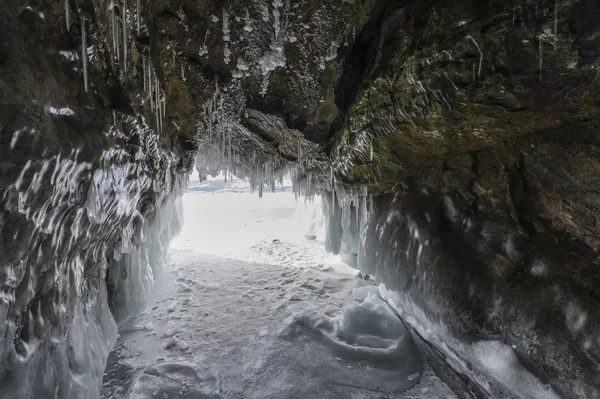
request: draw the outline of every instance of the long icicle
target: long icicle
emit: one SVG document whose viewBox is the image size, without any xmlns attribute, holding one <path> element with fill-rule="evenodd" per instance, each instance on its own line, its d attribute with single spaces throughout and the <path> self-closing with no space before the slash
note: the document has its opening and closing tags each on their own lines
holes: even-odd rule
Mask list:
<svg viewBox="0 0 600 399">
<path fill-rule="evenodd" d="M 163 118 L 166 118 L 166 93 L 163 89 L 162 92 L 162 106 L 163 112 L 162 110 Z"/>
<path fill-rule="evenodd" d="M 160 130 L 161 134 L 163 130 L 163 119 L 164 113 L 163 115 L 162 101 L 162 97 L 159 93 L 159 112 Z"/>
<path fill-rule="evenodd" d="M 116 34 L 116 23 L 115 10 L 115 6 L 114 2 L 115 1 L 111 2 L 111 8 L 112 12 L 111 17 L 112 33 L 113 45 L 113 53 L 115 54 L 117 53 Z"/>
<path fill-rule="evenodd" d="M 141 16 L 140 7 L 140 0 L 137 0 L 136 6 L 137 22 L 137 34 L 139 37 L 140 33 L 140 14 Z"/>
<path fill-rule="evenodd" d="M 86 20 L 82 15 L 81 20 L 81 24 L 82 46 L 82 59 L 84 79 L 84 84 L 85 92 L 88 92 L 88 80 L 87 49 L 86 26 L 85 24 Z"/>
<path fill-rule="evenodd" d="M 231 128 L 227 130 L 229 130 L 229 168 L 231 171 L 232 167 L 232 137 Z"/>
<path fill-rule="evenodd" d="M 144 91 L 145 93 L 147 90 L 147 84 L 146 67 L 146 58 L 142 54 L 143 75 Z"/>
<path fill-rule="evenodd" d="M 122 8 L 121 12 L 122 16 L 123 34 L 123 49 L 124 69 L 124 73 L 128 72 L 127 71 L 127 18 L 126 5 L 124 0 L 122 3 Z"/>
<path fill-rule="evenodd" d="M 152 113 L 153 111 L 154 103 L 153 96 L 152 71 L 152 66 L 149 59 L 149 73 L 148 77 L 149 91 L 150 102 L 151 108 L 150 107 Z"/>
<path fill-rule="evenodd" d="M 154 75 L 154 90 L 155 94 L 154 103 L 157 106 L 154 110 L 154 115 L 156 118 L 156 130 L 159 134 L 160 132 L 160 123 L 159 116 L 160 112 L 159 110 L 160 106 L 158 104 L 158 79 L 156 76 L 156 72 Z"/>
<path fill-rule="evenodd" d="M 543 60 L 543 40 L 541 35 L 540 34 L 539 41 L 539 81 L 541 84 L 542 80 L 542 76 Z"/>
<path fill-rule="evenodd" d="M 555 0 L 554 17 L 554 44 L 556 44 L 557 38 L 558 20 L 558 12 L 559 0 Z"/>
<path fill-rule="evenodd" d="M 160 108 L 159 99 L 160 87 L 156 73 L 155 74 L 155 91 L 156 95 L 155 100 L 155 104 L 156 110 L 155 108 L 155 113 L 157 117 L 157 129 L 160 134 Z"/>
<path fill-rule="evenodd" d="M 120 66 L 120 60 L 121 62 L 120 55 L 120 35 L 119 20 L 116 16 L 116 13 L 115 16 L 115 49 L 118 63 Z"/>
<path fill-rule="evenodd" d="M 70 11 L 69 0 L 64 0 L 65 16 L 65 18 L 67 30 L 68 32 L 70 29 Z"/>
</svg>

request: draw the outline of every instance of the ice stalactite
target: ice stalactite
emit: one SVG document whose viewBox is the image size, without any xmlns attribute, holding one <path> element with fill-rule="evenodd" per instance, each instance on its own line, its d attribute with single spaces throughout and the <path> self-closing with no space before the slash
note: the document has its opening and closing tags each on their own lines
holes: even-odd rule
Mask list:
<svg viewBox="0 0 600 399">
<path fill-rule="evenodd" d="M 541 35 L 540 34 L 539 41 L 538 57 L 539 59 L 539 81 L 541 84 L 542 80 L 543 58 L 543 39 Z"/>
<path fill-rule="evenodd" d="M 166 117 L 166 94 L 164 90 L 162 90 L 161 104 L 162 106 L 162 119 L 164 120 Z M 180 129 L 178 128 L 177 128 L 178 130 Z M 162 131 L 162 128 L 161 129 Z"/>
<path fill-rule="evenodd" d="M 244 19 L 245 22 L 243 30 L 248 33 L 253 32 L 252 21 L 250 17 L 249 11 L 246 9 L 246 11 Z"/>
<path fill-rule="evenodd" d="M 140 19 L 141 19 L 140 0 L 137 0 L 136 3 L 136 17 L 137 29 L 137 33 L 138 37 L 140 35 L 141 23 Z"/>
<path fill-rule="evenodd" d="M 480 77 L 481 73 L 482 66 L 483 62 L 483 53 L 479 45 L 472 36 L 468 35 L 467 38 L 471 40 L 474 44 L 476 47 L 478 51 L 480 56 L 477 71 L 477 76 Z"/>
<path fill-rule="evenodd" d="M 120 23 L 118 16 L 117 18 L 116 9 L 116 4 L 113 0 L 112 14 L 113 38 L 114 53 L 117 60 L 117 62 L 120 66 L 121 59 L 121 55 L 120 40 L 121 42 Z"/>
<path fill-rule="evenodd" d="M 229 140 L 229 163 L 228 161 L 229 170 L 231 170 L 232 166 L 232 135 L 231 130 L 230 128 L 228 132 Z"/>
<path fill-rule="evenodd" d="M 82 50 L 82 61 L 84 80 L 84 86 L 86 93 L 88 90 L 88 67 L 87 44 L 87 40 L 86 19 L 82 15 L 81 20 L 81 30 L 82 46 L 81 44 Z"/>
<path fill-rule="evenodd" d="M 127 73 L 127 58 L 128 50 L 127 45 L 128 47 L 127 40 L 127 12 L 125 3 L 123 0 L 122 5 L 121 13 L 122 17 L 122 21 L 123 47 L 123 73 Z"/>
<path fill-rule="evenodd" d="M 148 63 L 148 82 L 150 103 L 151 111 L 154 107 L 153 88 L 153 77 L 151 60 L 149 60 Z"/>
<path fill-rule="evenodd" d="M 276 69 L 285 66 L 286 60 L 284 48 L 285 36 L 285 31 L 288 23 L 286 18 L 283 18 L 286 16 L 282 0 L 273 0 L 273 38 L 268 51 L 263 55 L 259 61 L 259 65 L 263 78 L 261 93 L 262 95 L 266 94 L 268 87 L 270 74 Z M 268 19 L 268 5 L 265 6 L 267 21 Z"/>
<path fill-rule="evenodd" d="M 227 11 L 224 7 L 222 11 L 223 26 L 222 31 L 223 31 L 224 49 L 224 62 L 229 65 L 231 52 L 229 48 L 230 36 L 229 20 Z"/>
<path fill-rule="evenodd" d="M 69 1 L 71 0 L 64 0 L 65 19 L 67 31 L 71 30 L 70 29 L 70 8 Z"/>
<path fill-rule="evenodd" d="M 554 11 L 554 43 L 556 44 L 557 39 L 558 21 L 558 14 L 559 0 L 555 0 Z"/>
<path fill-rule="evenodd" d="M 203 44 L 200 48 L 198 54 L 199 56 L 203 56 L 207 54 L 208 54 L 207 38 L 208 38 L 209 33 L 208 29 L 205 33 Z"/>
<path fill-rule="evenodd" d="M 147 84 L 146 65 L 146 57 L 144 56 L 142 56 L 142 66 L 143 76 L 144 92 L 148 91 L 147 90 Z"/>
<path fill-rule="evenodd" d="M 156 119 L 156 127 L 159 133 L 161 132 L 160 129 L 161 123 L 160 118 L 160 114 L 159 93 L 159 88 L 158 79 L 155 72 L 154 76 L 155 82 L 155 94 L 154 92 L 155 97 L 154 101 L 155 107 L 154 111 Z"/>
<path fill-rule="evenodd" d="M 111 10 L 111 28 L 112 36 L 113 52 L 116 56 L 118 50 L 117 47 L 117 28 L 116 23 L 115 6 L 114 1 L 112 1 L 110 6 Z"/>
</svg>

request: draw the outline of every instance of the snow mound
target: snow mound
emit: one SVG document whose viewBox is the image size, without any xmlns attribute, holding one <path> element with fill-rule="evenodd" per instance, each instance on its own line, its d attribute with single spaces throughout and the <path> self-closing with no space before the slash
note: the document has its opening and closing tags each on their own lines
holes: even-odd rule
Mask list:
<svg viewBox="0 0 600 399">
<path fill-rule="evenodd" d="M 144 372 L 134 380 L 127 396 L 125 396 L 129 399 L 216 399 L 221 397 L 217 392 L 217 383 L 216 378 L 212 376 L 204 377 L 199 375 L 195 368 L 190 365 L 175 363 L 162 363 L 150 366 L 144 370 Z"/>
<path fill-rule="evenodd" d="M 340 315 L 334 317 L 318 314 L 300 314 L 292 315 L 290 324 L 281 333 L 282 337 L 291 341 L 300 341 L 306 343 L 304 353 L 311 366 L 324 369 L 320 371 L 331 381 L 337 384 L 386 393 L 392 393 L 405 391 L 418 384 L 421 371 L 421 363 L 419 353 L 402 321 L 385 301 L 371 290 L 365 289 L 358 293 L 357 297 L 366 296 L 360 303 L 347 306 Z M 331 362 L 331 356 L 337 360 L 337 364 Z"/>
</svg>

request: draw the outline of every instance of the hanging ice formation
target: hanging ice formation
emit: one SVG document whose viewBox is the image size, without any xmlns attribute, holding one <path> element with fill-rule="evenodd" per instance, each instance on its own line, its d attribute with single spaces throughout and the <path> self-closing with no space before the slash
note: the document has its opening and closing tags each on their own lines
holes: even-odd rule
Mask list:
<svg viewBox="0 0 600 399">
<path fill-rule="evenodd" d="M 542 80 L 542 76 L 543 58 L 543 42 L 542 35 L 540 35 L 539 38 L 539 81 L 541 84 Z"/>
<path fill-rule="evenodd" d="M 230 59 L 230 55 L 231 53 L 229 48 L 230 36 L 229 23 L 227 10 L 224 7 L 222 11 L 223 27 L 224 52 L 224 62 L 229 65 Z"/>
<path fill-rule="evenodd" d="M 287 27 L 287 19 L 282 17 L 282 12 L 285 17 L 285 13 L 282 0 L 273 0 L 273 38 L 270 46 L 270 50 L 263 55 L 259 61 L 259 67 L 263 76 L 261 94 L 266 94 L 270 75 L 276 68 L 285 66 L 286 61 L 284 49 L 285 31 Z M 269 18 L 268 5 L 265 5 L 263 12 L 263 19 L 267 22 Z"/>
<path fill-rule="evenodd" d="M 123 73 L 127 73 L 127 12 L 125 3 L 123 0 L 122 5 L 121 13 L 122 17 L 122 21 L 123 47 Z"/>
<path fill-rule="evenodd" d="M 88 72 L 87 45 L 86 20 L 84 16 L 81 16 L 81 33 L 82 43 L 81 48 L 82 46 L 82 62 L 84 78 L 84 84 L 85 92 L 88 92 Z"/>
<path fill-rule="evenodd" d="M 478 66 L 477 73 L 477 77 L 480 77 L 481 73 L 482 66 L 483 62 L 483 53 L 479 45 L 472 36 L 468 35 L 467 38 L 471 40 L 474 44 L 476 47 L 478 51 L 480 56 Z"/>
<path fill-rule="evenodd" d="M 64 0 L 65 18 L 66 26 L 68 32 L 70 29 L 70 11 L 69 0 Z"/>
</svg>

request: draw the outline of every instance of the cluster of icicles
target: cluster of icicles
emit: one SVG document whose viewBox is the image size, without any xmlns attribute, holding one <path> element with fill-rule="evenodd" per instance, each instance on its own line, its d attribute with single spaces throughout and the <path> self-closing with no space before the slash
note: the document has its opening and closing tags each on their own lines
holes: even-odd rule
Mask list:
<svg viewBox="0 0 600 399">
<path fill-rule="evenodd" d="M 128 11 L 126 1 L 121 1 L 119 6 L 114 0 L 109 5 L 111 16 L 112 52 L 116 62 L 119 66 L 121 79 L 124 79 L 126 74 L 133 64 L 128 51 L 128 38 L 130 26 L 134 24 L 138 37 L 145 28 L 142 22 L 140 0 L 136 2 L 135 17 Z M 161 87 L 159 79 L 149 56 L 143 51 L 141 55 L 141 59 L 144 90 L 146 97 L 150 104 L 150 110 L 155 120 L 155 126 L 158 133 L 163 133 L 166 108 L 166 93 Z M 88 43 L 89 28 L 88 23 L 88 18 L 85 13 L 79 12 L 79 16 L 81 23 L 81 61 L 85 91 L 89 92 L 89 80 L 88 67 L 90 50 Z M 71 28 L 71 11 L 70 0 L 64 0 L 65 19 L 67 30 Z"/>
<path fill-rule="evenodd" d="M 240 178 L 248 178 L 252 190 L 262 196 L 265 186 L 273 191 L 287 178 L 293 181 L 293 192 L 298 196 L 312 196 L 320 189 L 330 189 L 327 178 L 331 166 L 325 159 L 319 156 L 319 147 L 303 138 L 301 133 L 290 129 L 279 131 L 276 126 L 272 126 L 270 133 L 275 144 L 268 143 L 246 128 L 239 120 L 241 114 L 252 115 L 261 114 L 256 110 L 245 109 L 243 98 L 236 95 L 235 87 L 221 88 L 217 85 L 213 97 L 203 106 L 203 119 L 198 123 L 199 136 L 205 138 L 201 144 L 196 160 L 196 167 L 201 175 L 214 175 L 223 174 L 226 180 L 236 176 Z M 288 157 L 295 157 L 297 161 L 291 161 Z"/>
</svg>

